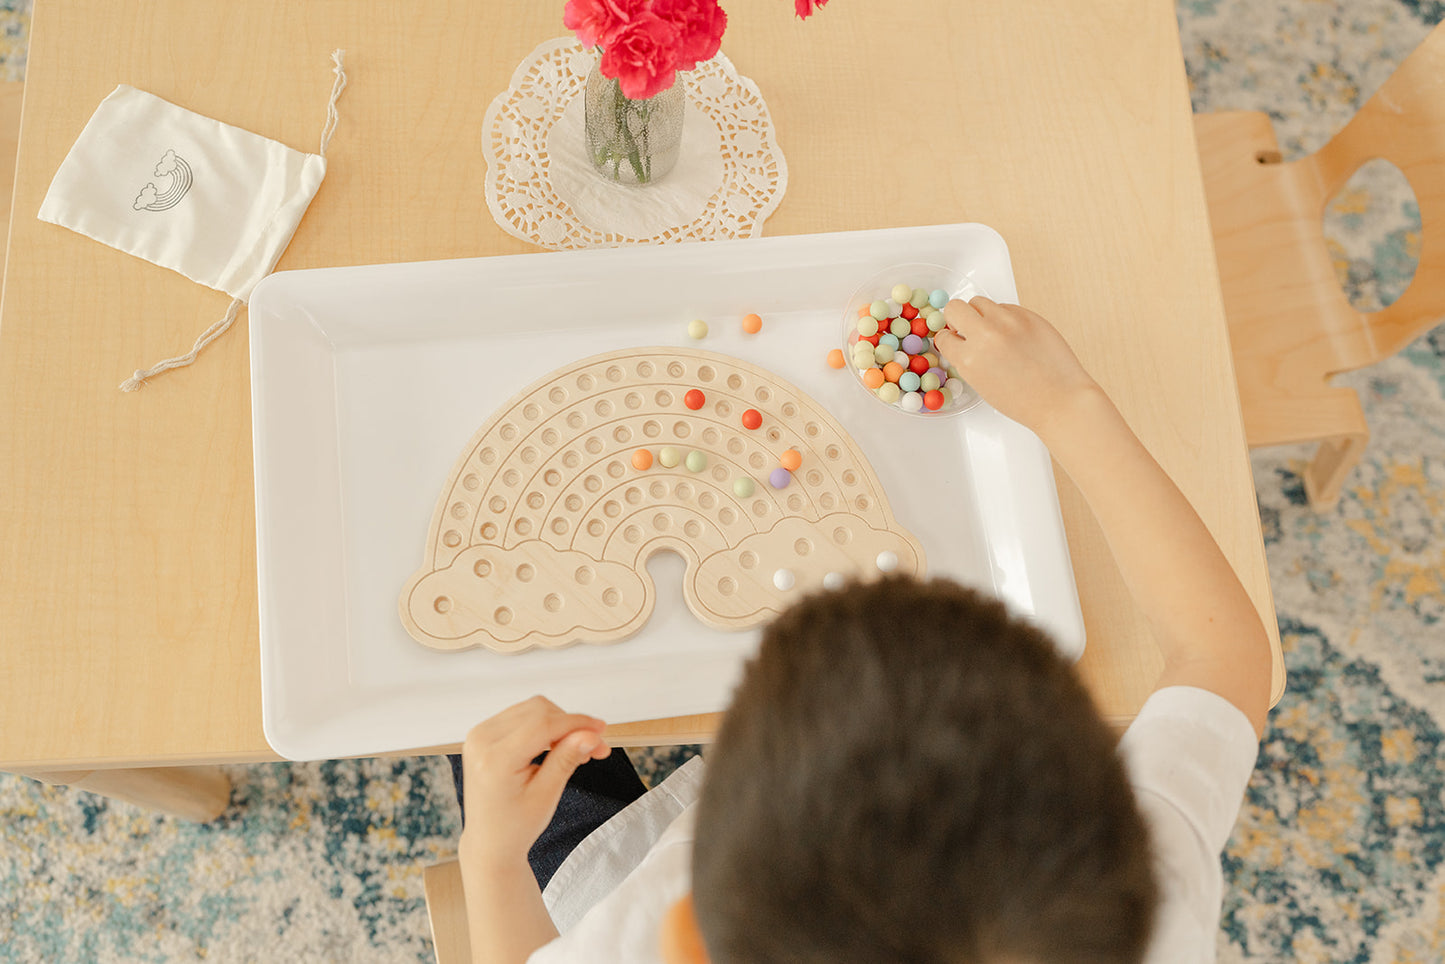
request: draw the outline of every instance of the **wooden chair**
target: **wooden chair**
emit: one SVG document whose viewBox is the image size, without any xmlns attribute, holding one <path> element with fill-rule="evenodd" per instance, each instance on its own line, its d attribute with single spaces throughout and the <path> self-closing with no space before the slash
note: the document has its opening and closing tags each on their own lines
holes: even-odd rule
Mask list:
<svg viewBox="0 0 1445 964">
<path fill-rule="evenodd" d="M 1252 447 L 1311 441 L 1321 443 L 1303 478 L 1307 495 L 1316 510 L 1335 504 L 1345 478 L 1360 459 L 1370 434 L 1356 392 L 1329 384 L 1335 374 L 1371 365 L 1398 351 L 1445 316 L 1445 85 L 1445 24 L 1437 27 L 1330 143 L 1311 156 L 1284 164 L 1268 116 L 1260 112 L 1225 112 L 1196 115 L 1195 125 L 1248 443 Z M 1328 202 L 1366 161 L 1388 159 L 1406 175 L 1418 200 L 1422 224 L 1420 260 L 1412 283 L 1398 301 L 1382 310 L 1362 315 L 1350 305 L 1338 282 L 1322 233 L 1322 216 Z"/>
<path fill-rule="evenodd" d="M 437 964 L 470 964 L 471 958 L 468 927 L 461 874 L 457 860 L 453 859 L 424 868 L 424 892 Z"/>
</svg>

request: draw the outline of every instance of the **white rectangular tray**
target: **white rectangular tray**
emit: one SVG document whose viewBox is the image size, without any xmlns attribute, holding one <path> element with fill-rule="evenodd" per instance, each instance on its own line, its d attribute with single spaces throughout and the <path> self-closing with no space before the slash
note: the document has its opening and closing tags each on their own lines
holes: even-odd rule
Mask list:
<svg viewBox="0 0 1445 964">
<path fill-rule="evenodd" d="M 565 707 L 619 722 L 722 710 L 759 633 L 723 633 L 700 624 L 681 600 L 682 559 L 664 552 L 648 564 L 659 588 L 654 615 L 637 635 L 620 643 L 502 655 L 483 649 L 446 653 L 426 649 L 406 635 L 398 615 L 398 593 L 422 559 L 429 519 L 449 471 L 475 430 L 514 393 L 548 372 L 593 354 L 629 346 L 684 345 L 727 353 L 771 369 L 810 395 L 849 429 L 888 492 L 894 515 L 924 546 L 929 571 L 987 590 L 1049 631 L 1070 658 L 1083 652 L 1084 631 L 1048 454 L 1034 435 L 984 405 L 953 417 L 920 418 L 881 405 L 823 359 L 841 340 L 843 306 L 861 280 L 893 264 L 926 261 L 967 272 L 999 302 L 1017 299 L 1006 245 L 982 224 L 961 225 L 285 272 L 263 280 L 250 301 L 250 323 L 263 715 L 265 738 L 281 756 L 300 760 L 368 754 L 457 742 L 476 721 L 536 692 Z M 700 345 L 686 337 L 688 320 L 706 319 L 712 332 Z M 749 311 L 763 315 L 763 333 L 745 336 L 738 322 Z"/>
</svg>

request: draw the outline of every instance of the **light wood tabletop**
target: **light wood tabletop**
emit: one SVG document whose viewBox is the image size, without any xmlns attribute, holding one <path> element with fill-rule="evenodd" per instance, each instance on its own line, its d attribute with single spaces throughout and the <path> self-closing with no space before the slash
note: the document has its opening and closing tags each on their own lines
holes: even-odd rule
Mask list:
<svg viewBox="0 0 1445 964">
<path fill-rule="evenodd" d="M 187 368 L 125 395 L 116 386 L 133 369 L 185 349 L 226 307 L 229 297 L 35 217 L 50 180 L 96 106 L 119 83 L 134 85 L 190 109 L 314 153 L 331 85 L 330 51 L 345 48 L 350 77 L 325 179 L 279 269 L 512 254 L 535 250 L 500 230 L 483 200 L 482 112 L 537 43 L 563 34 L 561 2 L 396 4 L 379 0 L 239 0 L 220 6 L 179 1 L 35 0 L 0 333 L 0 770 L 34 771 L 275 760 L 262 735 L 247 339 L 242 323 Z M 1214 533 L 1263 615 L 1275 647 L 1275 699 L 1283 689 L 1283 668 L 1201 182 L 1175 16 L 1169 0 L 962 2 L 955 0 L 835 1 L 807 22 L 797 21 L 787 0 L 731 0 L 724 52 L 764 93 L 791 173 L 786 198 L 764 229 L 769 236 L 979 220 L 1008 241 L 1021 300 L 1056 323 Z M 1080 669 L 1104 714 L 1122 724 L 1142 705 L 1163 663 L 1086 506 L 1061 472 L 1059 490 L 1089 641 Z M 629 727 L 622 742 L 706 739 L 716 718 L 705 716 Z"/>
</svg>

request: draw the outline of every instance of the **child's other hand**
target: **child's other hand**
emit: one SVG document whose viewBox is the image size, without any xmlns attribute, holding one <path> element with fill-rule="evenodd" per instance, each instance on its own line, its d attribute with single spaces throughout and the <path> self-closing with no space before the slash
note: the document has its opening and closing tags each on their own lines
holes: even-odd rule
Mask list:
<svg viewBox="0 0 1445 964">
<path fill-rule="evenodd" d="M 1097 387 L 1058 331 L 1040 315 L 1016 305 L 1000 305 L 980 296 L 968 302 L 953 300 L 944 309 L 947 326 L 935 335 L 935 343 L 945 358 L 954 365 L 962 378 L 999 412 L 1041 434 L 1078 397 Z"/>
<path fill-rule="evenodd" d="M 600 735 L 606 723 L 591 716 L 567 713 L 550 701 L 538 695 L 501 712 L 471 729 L 462 748 L 465 815 L 463 845 L 477 858 L 491 863 L 525 861 L 528 851 L 550 821 L 568 779 L 576 768 L 590 759 L 605 759 L 612 751 Z M 547 755 L 539 765 L 532 761 L 545 751 Z"/>
</svg>

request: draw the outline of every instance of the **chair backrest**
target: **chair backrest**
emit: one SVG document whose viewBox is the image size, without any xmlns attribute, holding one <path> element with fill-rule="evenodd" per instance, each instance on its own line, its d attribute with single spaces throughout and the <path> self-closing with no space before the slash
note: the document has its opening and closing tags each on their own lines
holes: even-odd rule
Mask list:
<svg viewBox="0 0 1445 964">
<path fill-rule="evenodd" d="M 458 859 L 450 859 L 424 868 L 424 892 L 437 964 L 469 964 L 472 960 L 464 892 Z"/>
<path fill-rule="evenodd" d="M 1313 167 L 1320 187 L 1320 211 L 1364 163 L 1380 157 L 1399 167 L 1417 197 L 1422 225 L 1420 255 L 1415 275 L 1401 298 L 1383 310 L 1363 315 L 1376 361 L 1395 353 L 1445 316 L 1445 23 L 1438 25 L 1334 138 L 1312 156 L 1297 163 Z"/>
</svg>

